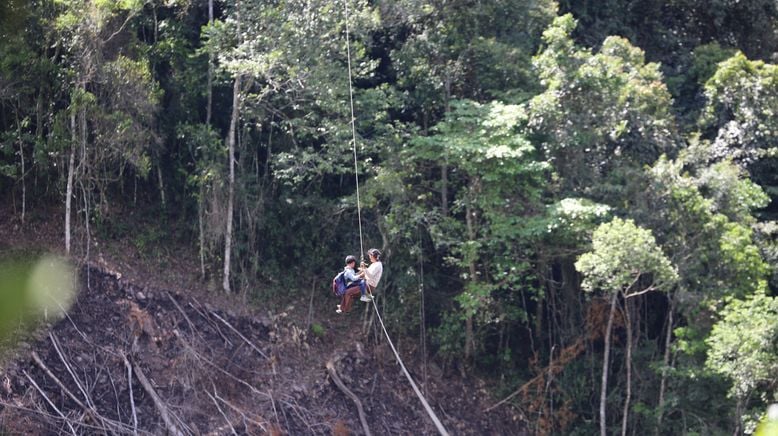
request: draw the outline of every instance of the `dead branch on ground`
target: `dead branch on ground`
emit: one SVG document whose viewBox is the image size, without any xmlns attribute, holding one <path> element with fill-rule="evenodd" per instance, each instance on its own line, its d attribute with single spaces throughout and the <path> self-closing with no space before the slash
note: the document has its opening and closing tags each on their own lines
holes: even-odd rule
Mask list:
<svg viewBox="0 0 778 436">
<path fill-rule="evenodd" d="M 221 330 L 215 322 L 208 316 L 206 312 L 202 311 L 190 302 L 188 305 L 192 308 L 206 321 L 229 346 L 233 346 L 232 342 L 223 334 Z M 198 305 L 200 304 L 197 300 L 193 298 L 193 299 Z"/>
<path fill-rule="evenodd" d="M 33 359 L 40 369 L 44 371 L 62 390 L 65 394 L 97 422 L 101 424 L 106 432 L 109 431 L 107 427 L 111 427 L 115 430 L 126 432 L 130 429 L 123 423 L 106 418 L 99 414 L 97 410 L 81 402 L 63 383 L 43 362 L 36 352 L 32 351 L 32 355 Z"/>
<path fill-rule="evenodd" d="M 138 365 L 133 363 L 132 366 L 137 378 L 145 390 L 150 396 L 162 418 L 170 434 L 177 436 L 183 436 L 183 434 L 176 426 L 171 417 L 171 414 L 168 409 L 155 390 Z"/>
<path fill-rule="evenodd" d="M 259 427 L 266 433 L 268 432 L 268 428 L 264 425 L 268 422 L 261 422 L 246 416 L 246 412 L 230 402 L 223 398 L 218 395 L 218 392 L 214 391 L 214 397 L 229 407 L 243 418 L 244 422 L 247 421 Z"/>
<path fill-rule="evenodd" d="M 186 349 L 192 353 L 196 359 L 200 360 L 237 382 L 245 386 L 255 393 L 270 398 L 269 394 L 261 391 L 246 381 L 227 371 L 194 349 L 194 347 L 187 342 L 177 330 L 173 330 L 173 334 L 179 339 Z"/>
<path fill-rule="evenodd" d="M 233 435 L 237 436 L 237 433 L 234 427 L 229 419 L 219 404 L 215 397 L 208 392 L 206 390 L 206 393 L 211 399 L 229 427 Z"/>
<path fill-rule="evenodd" d="M 22 372 L 36 389 L 39 393 L 46 401 L 50 406 L 65 422 L 68 426 L 74 436 L 78 435 L 71 423 L 71 420 L 66 417 L 65 416 L 62 411 L 60 411 L 48 397 L 31 376 L 27 372 L 23 370 Z"/>
<path fill-rule="evenodd" d="M 259 353 L 263 357 L 266 359 L 269 357 L 257 347 L 248 339 L 235 328 L 225 320 L 213 311 L 210 311 L 211 314 L 223 323 L 236 334 L 253 349 Z"/>
<path fill-rule="evenodd" d="M 367 436 L 371 436 L 371 434 L 367 421 L 363 406 L 357 395 L 347 388 L 346 386 L 340 378 L 335 368 L 335 359 L 331 359 L 326 363 L 326 367 L 333 381 L 339 389 L 351 399 L 356 405 L 361 423 Z"/>
<path fill-rule="evenodd" d="M 134 395 L 132 385 L 132 366 L 129 361 L 123 353 L 121 356 L 127 369 L 127 376 L 130 402 L 131 406 L 133 423 L 133 434 L 137 436 L 137 429 L 138 425 L 136 408 L 134 400 Z"/>
</svg>

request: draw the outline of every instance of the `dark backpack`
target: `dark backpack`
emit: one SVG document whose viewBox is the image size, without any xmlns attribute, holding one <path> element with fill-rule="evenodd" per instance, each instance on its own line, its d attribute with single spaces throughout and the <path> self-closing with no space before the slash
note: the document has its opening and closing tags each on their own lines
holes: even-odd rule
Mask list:
<svg viewBox="0 0 778 436">
<path fill-rule="evenodd" d="M 332 283 L 332 291 L 335 296 L 341 296 L 346 293 L 347 285 L 346 280 L 344 276 L 344 271 L 342 271 L 334 277 Z"/>
</svg>

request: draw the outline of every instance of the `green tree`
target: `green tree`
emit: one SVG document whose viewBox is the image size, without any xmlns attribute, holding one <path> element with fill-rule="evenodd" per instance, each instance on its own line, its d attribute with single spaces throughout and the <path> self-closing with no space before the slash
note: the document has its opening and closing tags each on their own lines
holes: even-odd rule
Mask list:
<svg viewBox="0 0 778 436">
<path fill-rule="evenodd" d="M 721 319 L 715 325 L 706 341 L 709 348 L 706 366 L 713 371 L 726 377 L 731 383 L 730 395 L 737 399 L 736 417 L 744 421 L 735 431 L 742 431 L 750 419 L 752 425 L 767 406 L 776 400 L 774 394 L 778 377 L 778 299 L 766 295 L 762 290 L 743 300 L 733 299 L 720 313 Z M 755 407 L 758 412 L 750 417 L 746 416 L 748 406 Z"/>
<path fill-rule="evenodd" d="M 67 61 L 70 84 L 70 106 L 64 116 L 69 118 L 70 143 L 66 186 L 65 237 L 66 251 L 70 251 L 71 216 L 72 200 L 79 188 L 84 206 L 86 230 L 89 234 L 91 196 L 96 192 L 100 209 L 104 211 L 107 200 L 105 193 L 108 184 L 121 179 L 122 169 L 128 164 L 138 175 L 145 176 L 150 168 L 150 161 L 146 151 L 156 140 L 153 123 L 158 97 L 157 87 L 151 75 L 148 63 L 143 60 L 134 60 L 115 52 L 109 42 L 127 30 L 124 25 L 113 20 L 119 16 L 129 17 L 139 12 L 143 6 L 142 1 L 94 2 L 82 0 L 72 0 L 59 4 L 60 10 L 54 22 L 59 36 L 67 41 Z"/>
<path fill-rule="evenodd" d="M 657 236 L 658 242 L 679 272 L 678 286 L 668 295 L 668 309 L 664 316 L 666 325 L 656 419 L 662 432 L 675 424 L 662 425 L 663 417 L 672 407 L 683 412 L 709 416 L 707 431 L 725 424 L 716 410 L 712 410 L 703 399 L 716 394 L 720 384 L 701 368 L 705 357 L 704 339 L 709 333 L 715 313 L 712 309 L 720 299 L 733 295 L 744 296 L 753 293 L 764 279 L 767 269 L 756 244 L 751 227 L 754 223 L 753 212 L 766 204 L 766 197 L 759 187 L 751 182 L 744 171 L 729 161 L 716 162 L 710 158 L 710 149 L 705 142 L 693 142 L 675 161 L 661 157 L 647 172 L 646 189 L 631 198 L 630 211 L 640 224 L 651 229 Z M 671 360 L 674 350 L 679 352 Z M 682 403 L 677 398 L 687 398 Z"/>
<path fill-rule="evenodd" d="M 778 196 L 778 180 L 775 176 L 778 165 L 778 118 L 775 111 L 778 106 L 778 66 L 760 61 L 751 61 L 742 53 L 738 52 L 730 58 L 720 63 L 715 73 L 705 84 L 706 106 L 700 122 L 704 137 L 711 140 L 714 152 L 718 158 L 730 157 L 743 166 L 748 167 L 755 181 L 764 187 L 772 197 Z"/>
<path fill-rule="evenodd" d="M 394 198 L 390 216 L 405 217 L 409 206 L 413 211 L 419 209 L 424 221 L 411 221 L 413 226 L 424 225 L 429 232 L 439 257 L 444 257 L 458 273 L 463 291 L 454 298 L 458 306 L 455 316 L 448 318 L 455 325 L 448 325 L 441 332 L 458 330 L 457 324 L 464 322 L 463 344 L 446 344 L 447 349 L 461 350 L 469 362 L 480 347 L 478 331 L 503 320 L 507 325 L 527 319 L 515 313 L 515 294 L 530 281 L 525 275 L 531 270 L 524 253 L 531 239 L 525 227 L 525 219 L 538 212 L 542 179 L 548 165 L 537 160 L 536 150 L 519 131 L 527 116 L 520 106 L 494 102 L 483 104 L 467 100 L 454 100 L 445 119 L 434 127 L 430 136 L 419 136 L 398 157 L 399 161 L 386 163 L 396 169 L 402 188 L 399 192 L 384 191 L 383 195 Z M 433 201 L 427 186 L 412 183 L 431 167 L 439 163 L 442 155 L 451 160 L 451 172 L 457 176 L 451 180 L 455 196 L 450 214 L 442 212 L 440 204 Z M 391 222 L 402 227 L 404 220 L 392 218 Z"/>
<path fill-rule="evenodd" d="M 616 218 L 612 221 L 601 225 L 592 235 L 592 250 L 582 255 L 576 263 L 576 267 L 584 276 L 582 287 L 589 292 L 600 290 L 605 292 L 609 300 L 610 308 L 605 336 L 599 416 L 601 435 L 605 436 L 607 432 L 606 412 L 607 408 L 607 391 L 612 328 L 617 300 L 620 296 L 625 299 L 631 298 L 651 291 L 666 291 L 673 287 L 678 280 L 678 273 L 659 247 L 650 231 L 636 226 L 633 221 Z M 631 332 L 628 332 L 627 359 L 628 386 L 625 402 L 625 411 L 629 410 L 629 379 L 631 360 Z M 624 419 L 623 434 L 626 430 L 626 413 Z"/>
<path fill-rule="evenodd" d="M 544 46 L 533 60 L 545 91 L 531 99 L 529 127 L 538 137 L 546 154 L 553 164 L 563 193 L 584 193 L 597 198 L 602 196 L 609 176 L 623 167 L 638 166 L 653 162 L 661 153 L 671 151 L 675 145 L 675 132 L 674 121 L 670 111 L 671 101 L 657 64 L 645 62 L 643 51 L 619 37 L 608 37 L 597 54 L 576 46 L 570 36 L 577 22 L 569 14 L 557 18 L 543 34 Z"/>
</svg>

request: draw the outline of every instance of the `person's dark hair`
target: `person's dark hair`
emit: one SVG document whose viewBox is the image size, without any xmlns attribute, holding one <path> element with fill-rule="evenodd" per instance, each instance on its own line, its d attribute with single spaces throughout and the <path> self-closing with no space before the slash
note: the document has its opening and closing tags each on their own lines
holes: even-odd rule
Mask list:
<svg viewBox="0 0 778 436">
<path fill-rule="evenodd" d="M 347 265 L 351 263 L 352 262 L 356 263 L 356 257 L 352 255 L 348 255 L 345 259 L 345 264 Z"/>
<path fill-rule="evenodd" d="M 381 253 L 378 249 L 372 248 L 368 250 L 368 254 L 373 256 L 378 260 L 380 261 L 381 259 Z"/>
</svg>

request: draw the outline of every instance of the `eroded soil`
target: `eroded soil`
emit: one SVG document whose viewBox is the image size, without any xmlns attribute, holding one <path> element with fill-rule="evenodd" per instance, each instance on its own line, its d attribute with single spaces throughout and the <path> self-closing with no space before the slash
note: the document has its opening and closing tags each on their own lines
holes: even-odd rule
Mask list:
<svg viewBox="0 0 778 436">
<path fill-rule="evenodd" d="M 346 317 L 329 316 L 323 320 L 323 331 L 314 336 L 291 310 L 265 316 L 240 316 L 184 294 L 134 285 L 115 272 L 92 266 L 81 273 L 82 289 L 69 314 L 21 343 L 2 373 L 2 408 L 0 424 L 7 432 L 31 434 L 73 433 L 161 433 L 178 431 L 184 434 L 303 434 L 364 433 L 353 402 L 331 382 L 324 365 L 332 358 L 343 381 L 363 402 L 373 434 L 435 434 L 435 430 L 385 343 L 370 329 L 364 335 L 361 312 L 353 312 Z M 519 425 L 505 412 L 483 413 L 485 394 L 455 378 L 447 378 L 438 370 L 432 370 L 425 387 L 430 402 L 449 431 L 458 434 L 520 434 Z M 140 383 L 137 372 L 144 374 L 160 401 L 155 404 L 151 391 Z M 416 379 L 420 379 L 415 359 L 411 355 L 408 364 Z M 173 425 L 163 422 L 162 412 L 165 408 Z"/>
</svg>

